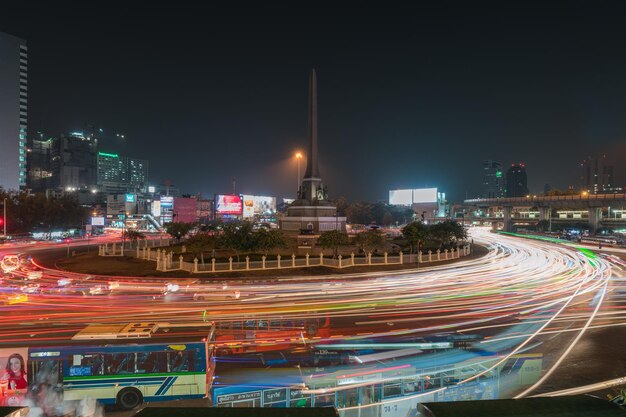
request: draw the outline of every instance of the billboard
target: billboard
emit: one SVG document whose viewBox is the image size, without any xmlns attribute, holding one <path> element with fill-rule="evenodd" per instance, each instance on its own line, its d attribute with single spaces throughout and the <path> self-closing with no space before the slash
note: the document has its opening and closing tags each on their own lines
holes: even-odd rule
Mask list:
<svg viewBox="0 0 626 417">
<path fill-rule="evenodd" d="M 243 218 L 252 218 L 256 216 L 270 216 L 276 213 L 277 208 L 276 205 L 276 198 L 267 196 L 261 196 L 243 195 Z"/>
<path fill-rule="evenodd" d="M 249 195 L 243 195 L 243 218 L 253 218 L 255 213 L 254 204 L 255 206 L 255 196 Z"/>
<path fill-rule="evenodd" d="M 26 348 L 4 348 L 0 350 L 0 368 L 3 374 L 0 380 L 0 405 L 5 406 L 19 406 L 24 405 L 29 384 L 26 373 L 27 367 L 28 352 Z"/>
<path fill-rule="evenodd" d="M 151 203 L 151 212 L 152 216 L 156 217 L 160 217 L 161 215 L 161 204 L 160 200 L 156 200 Z"/>
<path fill-rule="evenodd" d="M 413 204 L 426 203 L 437 203 L 438 201 L 437 196 L 438 198 L 437 188 L 425 188 L 421 189 L 413 189 Z"/>
<path fill-rule="evenodd" d="M 409 189 L 403 189 L 399 190 L 389 190 L 389 205 L 401 205 L 410 206 L 413 202 L 413 190 Z"/>
<path fill-rule="evenodd" d="M 104 226 L 105 224 L 105 218 L 103 217 L 91 217 L 91 225 L 94 226 Z"/>
<path fill-rule="evenodd" d="M 216 200 L 216 213 L 222 215 L 243 215 L 243 202 L 241 196 L 237 195 L 216 195 L 215 202 Z"/>
<path fill-rule="evenodd" d="M 271 215 L 276 213 L 277 207 L 276 198 L 267 196 L 255 196 L 254 203 L 255 210 L 255 214 L 262 215 Z"/>
<path fill-rule="evenodd" d="M 162 224 L 168 223 L 172 222 L 173 218 L 173 212 L 174 198 L 171 196 L 161 196 L 160 199 L 161 221 Z"/>
</svg>

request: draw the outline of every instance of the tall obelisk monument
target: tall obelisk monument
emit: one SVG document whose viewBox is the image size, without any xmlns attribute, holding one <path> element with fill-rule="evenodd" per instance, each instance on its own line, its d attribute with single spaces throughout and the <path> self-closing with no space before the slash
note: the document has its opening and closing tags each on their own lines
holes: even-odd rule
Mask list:
<svg viewBox="0 0 626 417">
<path fill-rule="evenodd" d="M 308 130 L 309 150 L 307 154 L 307 166 L 302 183 L 302 189 L 299 198 L 307 201 L 326 200 L 326 196 L 322 187 L 321 178 L 318 165 L 318 137 L 317 114 L 317 82 L 315 69 L 312 69 L 309 78 L 309 92 L 308 115 Z"/>
<path fill-rule="evenodd" d="M 287 214 L 280 220 L 281 228 L 287 232 L 311 235 L 330 230 L 345 230 L 346 217 L 338 217 L 335 206 L 328 199 L 327 188 L 323 185 L 318 165 L 318 141 L 317 84 L 316 71 L 312 69 L 309 78 L 308 127 L 308 133 L 309 147 L 307 155 L 307 167 L 303 178 L 301 187 L 298 191 L 298 198 L 288 209 Z"/>
</svg>

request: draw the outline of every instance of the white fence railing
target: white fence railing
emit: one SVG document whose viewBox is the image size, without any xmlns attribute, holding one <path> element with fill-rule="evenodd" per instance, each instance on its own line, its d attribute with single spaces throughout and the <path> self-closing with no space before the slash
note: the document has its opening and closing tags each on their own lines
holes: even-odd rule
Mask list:
<svg viewBox="0 0 626 417">
<path fill-rule="evenodd" d="M 317 255 L 311 255 L 307 254 L 303 257 L 298 257 L 294 254 L 287 257 L 276 256 L 271 258 L 263 255 L 260 260 L 251 260 L 249 256 L 241 257 L 238 262 L 235 258 L 230 257 L 227 262 L 219 262 L 214 258 L 203 264 L 195 257 L 192 263 L 185 261 L 181 253 L 176 260 L 174 253 L 166 249 L 172 242 L 168 239 L 161 239 L 162 244 L 156 247 L 153 240 L 151 245 L 146 241 L 139 241 L 133 249 L 132 244 L 120 245 L 122 244 L 100 245 L 99 250 L 99 256 L 134 256 L 139 259 L 156 262 L 156 270 L 161 272 L 177 270 L 182 270 L 194 273 L 234 272 L 315 267 L 323 266 L 341 269 L 358 266 L 369 266 L 415 264 L 421 264 L 455 259 L 470 255 L 471 249 L 469 244 L 464 244 L 450 250 L 421 252 L 414 254 L 406 254 L 390 255 L 386 252 L 381 256 L 374 256 L 370 252 L 365 256 L 357 256 L 353 253 L 346 257 L 339 255 L 336 259 L 328 257 L 321 253 Z"/>
</svg>

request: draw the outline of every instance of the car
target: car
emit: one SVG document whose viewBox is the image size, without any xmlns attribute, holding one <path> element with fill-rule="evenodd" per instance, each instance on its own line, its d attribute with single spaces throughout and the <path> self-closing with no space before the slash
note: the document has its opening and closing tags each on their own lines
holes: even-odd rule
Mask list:
<svg viewBox="0 0 626 417">
<path fill-rule="evenodd" d="M 240 291 L 236 290 L 227 290 L 219 292 L 197 292 L 193 294 L 193 300 L 198 301 L 228 301 L 239 300 L 241 296 Z"/>
</svg>

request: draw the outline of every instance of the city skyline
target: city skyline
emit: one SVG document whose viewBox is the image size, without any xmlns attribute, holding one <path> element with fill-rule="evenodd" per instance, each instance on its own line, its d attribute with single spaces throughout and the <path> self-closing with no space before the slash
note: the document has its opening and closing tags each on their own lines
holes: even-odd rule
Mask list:
<svg viewBox="0 0 626 417">
<path fill-rule="evenodd" d="M 377 17 L 367 8 L 350 18 L 347 10 L 336 10 L 333 18 L 301 15 L 295 10 L 284 10 L 272 17 L 272 10 L 251 10 L 235 18 L 236 9 L 217 9 L 210 29 L 196 20 L 183 25 L 174 13 L 173 30 L 165 31 L 148 19 L 136 21 L 136 10 L 114 21 L 106 12 L 90 19 L 89 29 L 78 38 L 68 25 L 52 25 L 55 19 L 24 19 L 16 7 L 11 20 L 0 18 L 0 30 L 28 40 L 29 48 L 29 131 L 68 132 L 89 124 L 126 135 L 106 149 L 151 160 L 151 176 L 157 184 L 169 179 L 187 193 L 217 194 L 230 190 L 233 176 L 241 192 L 286 196 L 295 195 L 296 162 L 292 155 L 306 145 L 306 74 L 314 66 L 319 72 L 320 168 L 329 184 L 332 198 L 344 196 L 350 200 L 385 200 L 389 188 L 436 186 L 445 190 L 453 201 L 481 194 L 481 161 L 492 158 L 505 166 L 520 161 L 527 163 L 530 193 L 540 194 L 545 182 L 562 189 L 577 184 L 577 175 L 571 173 L 585 155 L 604 153 L 616 156 L 615 182 L 624 183 L 624 172 L 618 161 L 624 153 L 626 124 L 619 117 L 626 109 L 621 99 L 626 88 L 618 80 L 626 61 L 613 53 L 622 47 L 616 8 L 606 7 L 586 11 L 584 5 L 543 8 L 540 18 L 532 14 L 533 6 L 512 17 L 504 5 L 485 12 L 461 7 L 455 11 L 425 8 L 420 13 L 399 17 L 400 10 L 386 11 Z M 81 21 L 79 10 L 51 12 L 68 20 Z M 472 19 L 484 29 L 460 38 Z M 275 24 L 273 30 L 264 30 L 263 20 Z M 323 21 L 323 33 L 312 30 Z"/>
</svg>

